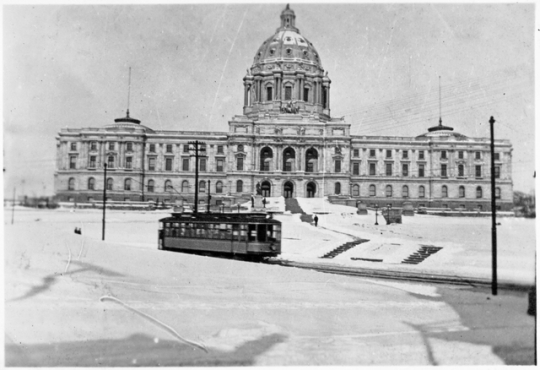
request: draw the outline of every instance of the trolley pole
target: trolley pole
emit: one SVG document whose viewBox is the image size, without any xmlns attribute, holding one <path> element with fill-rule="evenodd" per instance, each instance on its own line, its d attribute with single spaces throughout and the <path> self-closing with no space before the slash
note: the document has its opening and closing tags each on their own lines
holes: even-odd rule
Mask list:
<svg viewBox="0 0 540 370">
<path fill-rule="evenodd" d="M 491 142 L 490 146 L 491 152 L 491 196 L 492 230 L 492 294 L 497 296 L 497 243 L 496 220 L 496 212 L 495 189 L 495 163 L 494 159 L 495 155 L 494 150 L 494 126 L 495 120 L 492 115 L 489 120 L 490 126 L 490 134 Z"/>
<path fill-rule="evenodd" d="M 104 180 L 103 199 L 103 209 L 102 228 L 102 240 L 105 240 L 105 230 L 106 204 L 106 200 L 107 180 L 107 163 L 104 163 Z"/>
<path fill-rule="evenodd" d="M 204 152 L 206 151 L 205 146 L 204 148 L 205 143 L 197 140 L 195 141 L 188 142 L 189 145 L 194 147 L 193 148 L 193 149 L 190 147 L 190 150 L 195 150 L 195 196 L 194 203 L 195 201 L 193 212 L 195 214 L 199 213 L 198 212 L 198 199 L 199 185 L 198 181 L 199 177 L 199 152 Z"/>
</svg>

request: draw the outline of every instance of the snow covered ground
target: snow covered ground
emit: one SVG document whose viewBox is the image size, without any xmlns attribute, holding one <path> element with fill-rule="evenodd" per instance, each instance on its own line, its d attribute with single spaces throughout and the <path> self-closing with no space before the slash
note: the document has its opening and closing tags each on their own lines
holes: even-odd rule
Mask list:
<svg viewBox="0 0 540 370">
<path fill-rule="evenodd" d="M 277 266 L 157 251 L 157 220 L 168 215 L 167 211 L 139 213 L 107 210 L 106 242 L 101 241 L 101 210 L 15 210 L 15 224 L 10 224 L 12 210 L 6 209 L 4 215 L 6 361 L 8 365 L 29 366 L 50 366 L 267 365 L 343 365 L 502 364 L 501 357 L 490 342 L 494 334 L 485 335 L 483 340 L 465 340 L 468 334 L 483 329 L 467 322 L 458 304 L 448 302 L 442 289 L 424 285 L 353 278 Z M 405 217 L 403 225 L 373 227 L 374 215 L 358 216 L 350 213 L 355 209 L 312 200 L 299 200 L 305 212 L 330 212 L 319 216 L 320 228 L 301 222 L 298 215 L 280 215 L 283 225 L 283 259 L 321 261 L 317 257 L 352 239 L 350 235 L 371 240 L 325 262 L 349 265 L 370 265 L 351 260 L 351 256 L 379 256 L 385 260 L 375 267 L 418 269 L 425 272 L 443 269 L 470 274 L 477 269 L 466 257 L 475 258 L 480 271 L 489 264 L 489 232 L 481 229 L 490 222 L 486 219 L 443 219 L 427 216 Z M 534 259 L 534 229 L 527 220 L 501 219 L 500 236 L 501 255 L 523 254 Z M 415 267 L 398 264 L 400 253 L 393 246 L 413 249 L 423 243 L 444 246 L 442 250 Z M 525 315 L 526 303 L 520 297 L 519 317 L 511 316 L 507 327 L 521 334 L 533 327 L 533 319 Z M 520 277 L 528 262 L 520 256 L 511 264 L 503 265 L 513 278 Z M 508 315 L 506 296 L 491 297 L 494 305 Z M 494 315 L 498 310 L 486 310 L 479 306 L 475 316 Z M 530 235 L 512 236 L 512 228 Z M 82 228 L 82 235 L 73 234 L 74 227 Z M 516 241 L 511 248 L 503 245 L 510 240 Z M 454 260 L 467 266 L 449 266 Z M 277 198 L 275 208 L 283 207 L 282 201 Z M 475 308 L 465 301 L 467 309 Z"/>
</svg>

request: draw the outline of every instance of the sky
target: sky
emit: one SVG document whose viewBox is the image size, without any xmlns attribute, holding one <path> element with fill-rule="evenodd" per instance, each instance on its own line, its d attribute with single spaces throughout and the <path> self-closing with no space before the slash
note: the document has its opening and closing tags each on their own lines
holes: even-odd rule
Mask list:
<svg viewBox="0 0 540 370">
<path fill-rule="evenodd" d="M 262 42 L 271 36 L 280 25 L 280 15 L 286 3 L 262 4 L 224 4 L 113 5 L 7 5 L 3 7 L 3 107 L 4 197 L 11 197 L 14 187 L 20 195 L 36 196 L 53 194 L 56 148 L 55 137 L 61 128 L 102 127 L 125 115 L 128 102 L 128 71 L 131 66 L 130 114 L 144 125 L 157 130 L 181 130 L 228 131 L 228 120 L 243 113 L 243 78 Z M 489 117 L 495 116 L 495 138 L 510 140 L 513 145 L 513 170 L 514 190 L 530 192 L 534 189 L 534 30 L 535 4 L 324 4 L 292 3 L 297 26 L 303 36 L 313 43 L 331 80 L 331 113 L 333 117 L 345 117 L 354 135 L 418 136 L 439 122 L 439 95 L 443 123 L 470 137 L 489 137 Z"/>
</svg>

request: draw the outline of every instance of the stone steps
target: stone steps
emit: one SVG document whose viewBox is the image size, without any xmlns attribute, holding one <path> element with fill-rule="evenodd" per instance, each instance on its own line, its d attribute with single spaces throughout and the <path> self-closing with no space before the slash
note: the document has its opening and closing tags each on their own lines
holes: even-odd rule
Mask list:
<svg viewBox="0 0 540 370">
<path fill-rule="evenodd" d="M 370 240 L 360 239 L 358 239 L 353 241 L 345 243 L 328 253 L 321 257 L 319 258 L 333 258 L 342 253 L 354 247 L 355 246 L 368 241 Z"/>
<path fill-rule="evenodd" d="M 421 245 L 421 248 L 401 262 L 403 264 L 418 264 L 422 262 L 426 259 L 433 254 L 437 253 L 438 251 L 442 249 L 442 247 L 438 247 L 429 245 Z"/>
</svg>

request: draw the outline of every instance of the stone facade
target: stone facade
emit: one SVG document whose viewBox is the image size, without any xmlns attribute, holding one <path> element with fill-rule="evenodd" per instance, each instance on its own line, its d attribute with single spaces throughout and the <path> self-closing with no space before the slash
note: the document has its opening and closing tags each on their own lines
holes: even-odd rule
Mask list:
<svg viewBox="0 0 540 370">
<path fill-rule="evenodd" d="M 441 124 L 429 129 L 427 133 L 416 137 L 356 136 L 350 134 L 350 123 L 330 116 L 330 80 L 323 68 L 317 51 L 295 26 L 295 14 L 287 7 L 281 15 L 281 26 L 258 50 L 253 64 L 244 77 L 244 100 L 243 115 L 232 117 L 227 132 L 156 131 L 127 116 L 101 128 L 64 129 L 57 135 L 57 170 L 55 174 L 55 190 L 60 201 L 90 202 L 101 200 L 104 187 L 108 183 L 107 197 L 116 201 L 156 201 L 160 202 L 193 201 L 195 189 L 195 159 L 189 143 L 196 140 L 204 141 L 206 150 L 199 166 L 199 201 L 206 202 L 209 182 L 212 203 L 235 202 L 240 199 L 249 199 L 259 183 L 263 196 L 308 197 L 339 196 L 351 197 L 370 205 L 386 205 L 401 206 L 405 201 L 417 206 L 490 210 L 490 139 L 466 137 Z M 496 140 L 497 204 L 503 211 L 512 207 L 511 146 L 509 140 Z M 104 179 L 104 163 L 108 163 L 107 180 Z"/>
</svg>

